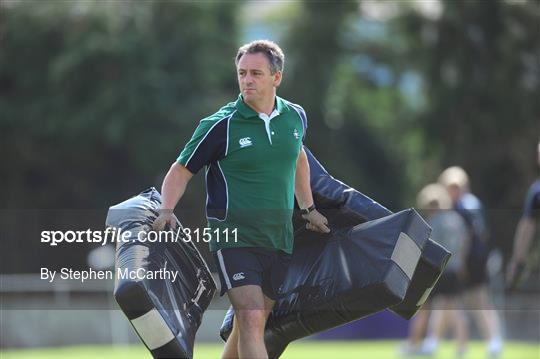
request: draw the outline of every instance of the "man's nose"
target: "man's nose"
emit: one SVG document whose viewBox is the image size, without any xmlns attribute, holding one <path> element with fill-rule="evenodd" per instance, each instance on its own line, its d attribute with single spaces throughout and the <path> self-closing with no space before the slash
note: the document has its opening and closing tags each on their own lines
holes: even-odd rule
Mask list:
<svg viewBox="0 0 540 359">
<path fill-rule="evenodd" d="M 246 84 L 251 84 L 253 79 L 251 75 L 247 74 L 246 74 L 243 79 L 243 82 Z"/>
</svg>

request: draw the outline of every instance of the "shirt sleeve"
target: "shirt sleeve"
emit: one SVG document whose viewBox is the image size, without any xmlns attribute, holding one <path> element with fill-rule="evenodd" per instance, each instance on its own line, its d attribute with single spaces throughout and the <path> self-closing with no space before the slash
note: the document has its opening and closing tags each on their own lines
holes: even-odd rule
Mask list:
<svg viewBox="0 0 540 359">
<path fill-rule="evenodd" d="M 291 105 L 298 114 L 301 120 L 303 128 L 303 132 L 302 141 L 303 143 L 305 140 L 306 135 L 308 126 L 307 117 L 306 113 L 302 106 L 296 104 L 292 104 L 291 102 Z"/>
<path fill-rule="evenodd" d="M 191 138 L 179 155 L 177 162 L 183 165 L 191 172 L 195 174 L 204 166 L 217 161 L 225 156 L 227 148 L 227 136 L 228 118 L 224 118 L 219 120 L 204 119 L 199 124 Z"/>
<path fill-rule="evenodd" d="M 460 199 L 456 205 L 456 210 L 462 217 L 465 221 L 474 236 L 479 239 L 486 238 L 488 235 L 488 230 L 482 203 L 480 201 L 477 197 L 470 193 L 467 193 Z"/>
<path fill-rule="evenodd" d="M 529 218 L 540 217 L 539 212 L 540 214 L 540 180 L 534 183 L 529 189 L 525 200 L 523 212 L 523 217 Z"/>
</svg>

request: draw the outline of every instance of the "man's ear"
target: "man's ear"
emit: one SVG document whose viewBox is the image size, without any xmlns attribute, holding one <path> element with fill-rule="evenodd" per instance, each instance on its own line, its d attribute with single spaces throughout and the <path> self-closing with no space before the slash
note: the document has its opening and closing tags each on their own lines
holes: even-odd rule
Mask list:
<svg viewBox="0 0 540 359">
<path fill-rule="evenodd" d="M 282 79 L 282 72 L 280 71 L 278 71 L 273 75 L 274 79 L 274 87 L 278 88 L 280 84 Z"/>
</svg>

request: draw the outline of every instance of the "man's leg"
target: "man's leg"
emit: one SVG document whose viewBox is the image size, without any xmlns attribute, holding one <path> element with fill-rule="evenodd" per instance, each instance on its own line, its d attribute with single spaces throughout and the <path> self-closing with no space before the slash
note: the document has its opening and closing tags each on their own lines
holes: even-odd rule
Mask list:
<svg viewBox="0 0 540 359">
<path fill-rule="evenodd" d="M 238 354 L 238 358 L 268 358 L 264 342 L 264 329 L 267 317 L 274 302 L 265 297 L 260 286 L 252 285 L 247 285 L 230 289 L 227 293 L 235 311 L 235 316 L 233 326 L 233 331 L 236 329 L 235 337 L 231 337 L 227 342 L 223 357 L 230 355 Z M 238 350 L 235 354 L 233 347 L 236 340 L 238 343 Z"/>
<path fill-rule="evenodd" d="M 222 296 L 226 290 L 235 312 L 232 331 L 225 345 L 223 358 L 268 358 L 264 340 L 264 331 L 267 319 L 275 303 L 271 298 L 277 296 L 278 288 L 282 285 L 291 256 L 280 252 L 270 251 L 259 248 L 232 248 L 218 251 L 215 256 L 219 267 L 220 280 L 222 284 Z"/>
<path fill-rule="evenodd" d="M 239 357 L 238 352 L 238 333 L 237 322 L 236 317 L 233 321 L 233 328 L 225 344 L 224 349 L 222 356 L 222 359 L 234 359 Z"/>
<path fill-rule="evenodd" d="M 429 321 L 430 313 L 430 309 L 421 309 L 416 315 L 410 327 L 410 331 L 408 340 L 412 347 L 417 347 L 422 341 L 426 334 Z"/>
<path fill-rule="evenodd" d="M 233 328 L 231 332 L 225 345 L 224 350 L 222 355 L 222 359 L 230 359 L 239 357 L 238 350 L 238 328 L 237 321 L 235 315 L 235 319 L 233 322 Z M 265 319 L 265 323 L 275 303 L 275 301 L 269 298 L 265 294 L 264 297 Z"/>
<path fill-rule="evenodd" d="M 433 355 L 438 347 L 440 338 L 445 334 L 447 322 L 448 302 L 446 295 L 438 295 L 433 302 L 433 308 L 428 325 L 428 332 L 419 352 L 424 355 Z"/>
<path fill-rule="evenodd" d="M 491 316 L 492 306 L 490 301 L 488 298 L 487 290 L 484 285 L 477 286 L 468 290 L 466 294 L 467 306 L 477 326 L 486 340 L 488 340 L 495 336 L 500 334 L 498 330 L 498 321 L 492 320 Z"/>
<path fill-rule="evenodd" d="M 503 347 L 503 343 L 501 331 L 501 326 L 498 314 L 494 308 L 489 296 L 487 286 L 483 284 L 469 290 L 467 294 L 468 305 L 471 313 L 477 325 L 488 342 L 488 349 L 489 355 L 494 357 L 499 355 L 502 351 Z"/>
<path fill-rule="evenodd" d="M 457 342 L 457 356 L 463 356 L 467 348 L 468 336 L 468 325 L 464 310 L 462 308 L 462 304 L 459 298 L 452 298 L 452 305 L 454 309 L 451 311 L 453 320 L 455 337 Z"/>
</svg>

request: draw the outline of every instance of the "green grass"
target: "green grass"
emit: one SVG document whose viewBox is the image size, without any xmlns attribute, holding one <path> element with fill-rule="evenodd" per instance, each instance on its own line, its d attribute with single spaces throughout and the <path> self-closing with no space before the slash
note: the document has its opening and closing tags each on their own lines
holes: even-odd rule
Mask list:
<svg viewBox="0 0 540 359">
<path fill-rule="evenodd" d="M 397 349 L 400 343 L 393 341 L 369 341 L 319 342 L 304 341 L 291 344 L 281 358 L 286 359 L 389 359 L 400 358 Z M 91 359 L 97 358 L 104 359 L 125 359 L 152 358 L 144 347 L 138 345 L 123 347 L 97 346 L 84 346 L 43 349 L 9 350 L 0 352 L 0 359 L 9 359 L 13 358 L 20 359 L 49 359 L 56 358 Z M 513 342 L 506 344 L 505 349 L 500 359 L 540 359 L 540 343 L 525 343 Z M 195 359 L 208 359 L 219 358 L 222 348 L 222 344 L 204 344 L 195 347 Z M 464 358 L 476 359 L 487 358 L 484 344 L 480 342 L 474 342 L 470 344 L 469 349 Z M 434 358 L 438 359 L 449 358 L 455 358 L 455 344 L 447 342 L 443 344 Z"/>
</svg>

